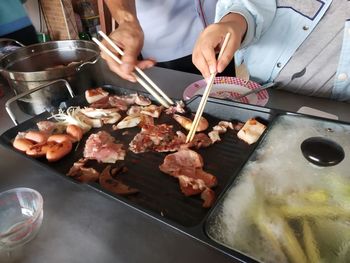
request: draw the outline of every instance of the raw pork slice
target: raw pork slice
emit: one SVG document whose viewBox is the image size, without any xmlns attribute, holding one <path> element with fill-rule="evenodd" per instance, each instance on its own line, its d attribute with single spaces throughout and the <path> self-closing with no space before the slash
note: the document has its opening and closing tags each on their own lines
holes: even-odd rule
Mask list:
<svg viewBox="0 0 350 263">
<path fill-rule="evenodd" d="M 123 150 L 123 145 L 114 143 L 115 139 L 108 133 L 104 131 L 101 131 L 95 134 L 91 134 L 89 138 L 87 139 L 86 144 L 84 150 L 84 158 L 97 160 L 98 162 L 107 163 L 114 163 L 118 160 L 124 160 L 125 154 L 125 150 Z"/>
</svg>

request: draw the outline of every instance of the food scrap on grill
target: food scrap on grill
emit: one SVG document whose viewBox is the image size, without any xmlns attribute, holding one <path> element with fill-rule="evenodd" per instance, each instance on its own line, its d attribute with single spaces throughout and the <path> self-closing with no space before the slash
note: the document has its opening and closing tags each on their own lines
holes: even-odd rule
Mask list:
<svg viewBox="0 0 350 263">
<path fill-rule="evenodd" d="M 192 122 L 194 122 L 190 119 L 181 115 L 175 114 L 174 113 L 173 117 L 181 126 L 187 130 L 190 130 L 192 125 Z M 209 124 L 207 120 L 203 117 L 201 117 L 199 121 L 199 123 L 197 127 L 196 132 L 200 132 L 205 130 L 208 128 Z"/>
<path fill-rule="evenodd" d="M 210 146 L 212 142 L 208 136 L 204 133 L 195 134 L 194 139 L 189 143 L 185 143 L 186 139 L 186 135 L 181 131 L 173 132 L 173 126 L 165 124 L 155 125 L 152 123 L 143 123 L 141 126 L 141 130 L 133 139 L 129 144 L 129 148 L 132 152 L 137 153 L 141 153 L 150 151 L 161 152 L 173 152 L 178 150 L 181 148 L 202 148 Z"/>
<path fill-rule="evenodd" d="M 154 150 L 157 151 L 157 147 L 161 147 L 168 144 L 174 139 L 173 125 L 161 124 L 159 125 L 144 125 L 141 130 L 134 138 L 129 144 L 129 148 L 132 152 L 136 153 L 140 153 Z"/>
<path fill-rule="evenodd" d="M 82 113 L 87 117 L 91 119 L 98 119 L 105 124 L 113 124 L 120 120 L 121 116 L 118 112 L 120 110 L 116 108 L 105 109 L 97 108 L 86 107 L 82 109 L 81 108 L 81 113 Z"/>
<path fill-rule="evenodd" d="M 193 138 L 192 141 L 180 147 L 196 148 L 196 149 L 209 147 L 209 146 L 213 144 L 213 143 L 210 137 L 204 133 L 196 133 Z"/>
<path fill-rule="evenodd" d="M 205 208 L 209 208 L 214 204 L 215 198 L 215 193 L 212 189 L 208 188 L 206 188 L 201 194 L 201 199 L 204 201 L 202 205 Z"/>
<path fill-rule="evenodd" d="M 139 116 L 141 112 L 141 106 L 135 105 L 133 105 L 128 109 L 127 114 L 129 116 Z"/>
<path fill-rule="evenodd" d="M 136 115 L 130 115 L 132 116 L 127 116 L 116 125 L 113 125 L 113 130 L 118 130 L 128 128 L 136 127 L 141 121 L 141 117 Z"/>
<path fill-rule="evenodd" d="M 115 143 L 115 139 L 108 132 L 104 131 L 99 131 L 98 133 L 92 134 L 89 137 L 86 142 L 84 150 L 84 158 L 97 160 L 98 162 L 107 163 L 114 163 L 118 160 L 124 160 L 125 154 L 126 154 L 122 144 Z"/>
<path fill-rule="evenodd" d="M 173 152 L 179 150 L 185 143 L 186 137 L 181 131 L 177 131 L 176 134 L 172 134 L 172 138 L 170 141 L 170 136 L 168 139 L 169 141 L 166 140 L 161 143 L 153 148 L 154 151 L 159 152 Z"/>
<path fill-rule="evenodd" d="M 116 169 L 112 169 L 110 164 L 103 171 L 99 178 L 99 182 L 102 187 L 107 190 L 114 193 L 121 195 L 125 195 L 134 194 L 139 192 L 138 189 L 133 188 L 128 186 L 116 178 L 115 177 L 120 173 L 125 172 L 125 167 L 121 167 Z"/>
<path fill-rule="evenodd" d="M 43 121 L 39 121 L 37 124 L 38 130 L 44 132 L 48 134 L 57 133 L 63 133 L 66 128 L 66 126 L 61 124 L 57 122 L 54 122 L 45 120 Z"/>
<path fill-rule="evenodd" d="M 124 100 L 120 97 L 116 95 L 110 95 L 109 98 L 109 107 L 107 108 L 116 108 L 120 110 L 121 111 L 126 111 L 128 109 L 128 105 L 127 101 Z"/>
<path fill-rule="evenodd" d="M 146 106 L 141 108 L 140 114 L 143 114 L 148 115 L 154 118 L 159 118 L 160 115 L 164 107 L 162 106 L 157 106 L 152 104 L 148 106 Z"/>
<path fill-rule="evenodd" d="M 100 86 L 99 88 L 91 89 L 86 90 L 85 93 L 85 97 L 88 103 L 90 103 L 90 104 L 101 100 L 107 97 L 108 97 L 109 93 L 101 88 Z"/>
<path fill-rule="evenodd" d="M 79 181 L 84 183 L 93 182 L 97 181 L 99 179 L 100 173 L 93 168 L 89 167 L 85 167 L 86 163 L 89 160 L 82 158 L 75 162 L 67 174 L 67 176 L 73 177 L 75 179 Z"/>
<path fill-rule="evenodd" d="M 234 130 L 238 132 L 244 125 L 246 123 L 240 122 L 236 122 L 233 127 L 234 127 Z"/>
<path fill-rule="evenodd" d="M 208 133 L 208 135 L 213 143 L 218 142 L 216 141 L 221 141 L 220 135 L 218 134 L 222 134 L 227 132 L 227 129 L 229 129 L 233 130 L 234 128 L 232 122 L 225 121 L 221 121 L 215 126 L 214 126 L 212 131 Z"/>
<path fill-rule="evenodd" d="M 139 127 L 143 128 L 142 127 L 146 125 L 147 126 L 154 125 L 154 118 L 148 115 L 142 114 L 140 114 L 141 122 L 140 120 Z"/>
<path fill-rule="evenodd" d="M 147 106 L 152 104 L 150 103 L 152 103 L 150 99 L 144 96 L 137 94 L 135 94 L 136 98 L 135 99 L 135 104 L 136 104 L 140 106 Z"/>
<path fill-rule="evenodd" d="M 265 130 L 266 128 L 267 127 L 263 124 L 254 119 L 248 119 L 244 125 L 239 131 L 237 134 L 238 138 L 239 138 L 249 144 L 253 144 L 254 143 L 258 140 Z"/>
<path fill-rule="evenodd" d="M 85 92 L 85 96 L 88 103 L 90 103 L 90 107 L 95 108 L 116 108 L 121 111 L 126 111 L 129 105 L 136 104 L 140 106 L 146 106 L 151 105 L 151 100 L 144 96 L 140 95 L 136 93 L 127 95 L 109 95 L 109 93 L 101 88 L 94 89 L 90 89 Z"/>
<path fill-rule="evenodd" d="M 176 100 L 175 105 L 176 106 L 172 105 L 168 108 L 165 111 L 166 114 L 171 115 L 177 113 L 185 114 L 183 113 L 187 112 L 185 110 L 185 105 L 183 101 L 181 100 L 182 101 L 177 101 Z"/>
<path fill-rule="evenodd" d="M 108 96 L 103 98 L 90 104 L 90 107 L 95 108 L 114 108 L 119 110 L 117 111 L 123 111 L 127 110 L 128 106 L 128 103 L 124 100 L 119 97 L 120 96 L 114 95 L 110 95 Z"/>
<path fill-rule="evenodd" d="M 215 176 L 203 170 L 203 160 L 201 156 L 196 152 L 188 149 L 180 149 L 178 152 L 170 154 L 166 156 L 163 162 L 159 167 L 161 171 L 172 176 L 177 178 L 179 181 L 181 191 L 187 196 L 201 194 L 201 198 L 204 200 L 203 207 L 210 207 L 214 202 L 215 198 L 215 194 L 210 188 L 217 186 L 217 180 Z"/>
</svg>

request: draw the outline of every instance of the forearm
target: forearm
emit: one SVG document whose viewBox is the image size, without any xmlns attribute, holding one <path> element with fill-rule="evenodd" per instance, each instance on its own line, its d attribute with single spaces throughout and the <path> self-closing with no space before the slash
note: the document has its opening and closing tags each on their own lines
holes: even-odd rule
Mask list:
<svg viewBox="0 0 350 263">
<path fill-rule="evenodd" d="M 135 0 L 104 0 L 107 5 L 111 13 L 112 17 L 116 20 L 118 24 L 121 24 L 125 22 L 134 23 L 138 23 L 138 21 L 136 13 L 136 9 Z"/>
<path fill-rule="evenodd" d="M 218 0 L 216 8 L 216 22 L 220 21 L 228 14 L 233 13 L 242 15 L 245 19 L 247 24 L 246 36 L 241 46 L 246 46 L 258 40 L 261 36 L 270 26 L 274 18 L 276 10 L 276 0 L 263 0 L 265 1 L 257 0 Z"/>
</svg>

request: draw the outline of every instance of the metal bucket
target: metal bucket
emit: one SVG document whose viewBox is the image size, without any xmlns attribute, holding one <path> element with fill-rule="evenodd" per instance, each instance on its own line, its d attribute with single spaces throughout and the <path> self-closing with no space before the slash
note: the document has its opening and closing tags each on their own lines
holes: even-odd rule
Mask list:
<svg viewBox="0 0 350 263">
<path fill-rule="evenodd" d="M 0 71 L 2 76 L 6 78 L 10 86 L 14 91 L 16 95 L 20 94 L 57 79 L 63 79 L 67 80 L 76 94 L 82 93 L 87 88 L 93 85 L 93 69 L 88 67 L 83 66 L 87 64 L 94 64 L 99 57 L 99 49 L 97 45 L 90 41 L 76 40 L 66 40 L 62 41 L 54 41 L 32 45 L 18 49 L 0 59 Z M 19 107 L 25 112 L 32 115 L 36 115 L 53 106 L 57 106 L 62 101 L 68 98 L 69 95 L 63 84 L 61 89 L 53 88 L 49 88 L 33 93 L 18 100 Z"/>
</svg>

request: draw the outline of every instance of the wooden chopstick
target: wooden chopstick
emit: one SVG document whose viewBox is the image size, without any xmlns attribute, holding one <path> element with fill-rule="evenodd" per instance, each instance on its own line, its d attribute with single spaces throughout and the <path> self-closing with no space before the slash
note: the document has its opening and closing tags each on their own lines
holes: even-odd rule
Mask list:
<svg viewBox="0 0 350 263">
<path fill-rule="evenodd" d="M 157 92 L 166 100 L 168 104 L 172 105 L 175 103 L 155 84 L 139 67 L 135 66 L 135 70 L 153 87 L 156 92 Z M 100 31 L 98 33 L 108 42 L 110 46 L 111 46 L 122 56 L 124 55 L 124 51 L 119 48 L 104 32 Z M 144 86 L 145 81 L 139 81 L 140 84 Z M 146 84 L 147 86 L 149 85 L 147 84 Z"/>
<path fill-rule="evenodd" d="M 216 75 L 216 71 L 215 73 L 212 73 L 206 87 L 199 105 L 194 119 L 189 132 L 186 138 L 186 143 L 187 143 L 191 142 L 196 132 L 199 122 L 204 110 L 205 105 L 209 96 Z M 230 33 L 227 33 L 225 37 L 224 41 L 219 53 L 218 60 L 220 59 L 226 47 L 230 37 Z"/>
<path fill-rule="evenodd" d="M 170 105 L 173 105 L 174 103 L 156 84 L 137 66 L 135 66 L 135 70 L 157 91 Z M 124 51 L 119 48 L 104 32 L 100 31 L 97 32 L 122 56 L 124 55 Z"/>
<path fill-rule="evenodd" d="M 133 75 L 140 84 L 162 105 L 167 108 L 171 107 L 170 106 L 168 102 L 164 99 L 143 80 L 138 76 L 134 73 L 132 73 Z M 122 64 L 122 61 L 112 52 L 106 47 L 97 39 L 93 37 L 92 39 L 101 49 L 103 51 L 108 55 L 115 61 L 120 64 Z"/>
</svg>

